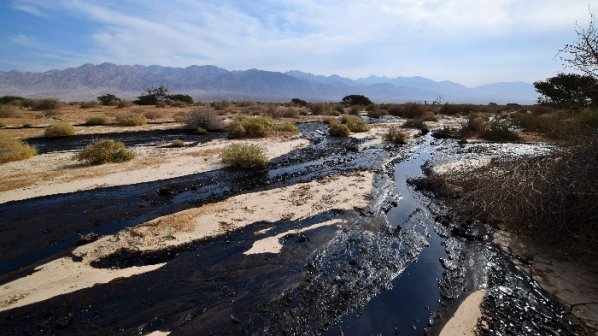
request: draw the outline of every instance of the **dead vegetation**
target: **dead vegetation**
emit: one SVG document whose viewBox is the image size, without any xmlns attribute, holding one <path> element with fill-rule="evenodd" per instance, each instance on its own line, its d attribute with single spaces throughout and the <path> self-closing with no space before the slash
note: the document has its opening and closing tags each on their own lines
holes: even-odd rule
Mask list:
<svg viewBox="0 0 598 336">
<path fill-rule="evenodd" d="M 511 231 L 522 232 L 535 239 L 557 242 L 587 252 L 598 253 L 598 158 L 598 136 L 584 139 L 574 146 L 562 148 L 548 156 L 533 158 L 522 158 L 505 162 L 495 162 L 488 167 L 473 171 L 430 177 L 415 183 L 420 186 L 433 191 L 447 200 L 459 214 L 467 218 L 478 219 Z"/>
<path fill-rule="evenodd" d="M 33 156 L 37 153 L 37 150 L 33 147 L 29 145 L 18 139 L 15 139 L 5 135 L 0 134 L 0 163 L 2 163 L 27 159 Z"/>
</svg>

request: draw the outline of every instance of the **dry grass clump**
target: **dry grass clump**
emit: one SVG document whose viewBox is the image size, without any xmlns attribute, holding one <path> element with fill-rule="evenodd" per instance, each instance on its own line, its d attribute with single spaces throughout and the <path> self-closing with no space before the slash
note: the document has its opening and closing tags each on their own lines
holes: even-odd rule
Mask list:
<svg viewBox="0 0 598 336">
<path fill-rule="evenodd" d="M 254 144 L 231 144 L 225 147 L 221 153 L 221 158 L 223 163 L 233 166 L 237 166 L 243 168 L 260 168 L 266 166 L 269 162 L 265 149 L 258 145 Z"/>
<path fill-rule="evenodd" d="M 192 110 L 184 115 L 183 120 L 189 129 L 197 130 L 200 128 L 209 131 L 217 131 L 225 129 L 224 123 L 219 115 L 217 111 L 209 107 L 200 107 Z"/>
<path fill-rule="evenodd" d="M 117 124 L 121 126 L 139 126 L 147 124 L 147 120 L 146 117 L 141 114 L 132 112 L 128 113 L 117 115 L 116 120 Z"/>
<path fill-rule="evenodd" d="M 438 111 L 439 114 L 451 115 L 462 114 L 464 114 L 463 115 L 472 113 L 479 109 L 476 105 L 470 104 L 453 104 L 445 103 Z"/>
<path fill-rule="evenodd" d="M 17 106 L 7 105 L 0 105 L 0 118 L 20 118 L 24 115 L 22 113 Z"/>
<path fill-rule="evenodd" d="M 239 118 L 233 121 L 230 126 L 228 136 L 230 138 L 261 138 L 266 137 L 270 135 L 272 131 L 272 125 L 273 127 L 272 119 L 268 117 L 256 116 L 258 117 L 245 117 Z"/>
<path fill-rule="evenodd" d="M 75 128 L 70 124 L 65 122 L 60 122 L 49 125 L 45 130 L 44 133 L 45 138 L 46 137 L 58 137 L 74 135 L 76 132 Z"/>
<path fill-rule="evenodd" d="M 400 105 L 389 105 L 388 108 L 389 113 L 393 115 L 411 119 L 420 118 L 424 115 L 427 110 L 426 106 L 422 104 L 411 102 Z"/>
<path fill-rule="evenodd" d="M 27 159 L 35 155 L 37 152 L 36 148 L 29 145 L 25 143 L 21 140 L 12 138 L 6 135 L 0 134 L 0 163 L 4 163 L 13 161 L 17 161 Z"/>
<path fill-rule="evenodd" d="M 165 114 L 160 111 L 156 110 L 151 110 L 153 111 L 148 111 L 143 113 L 142 115 L 147 119 L 150 120 L 154 120 L 162 118 L 164 115 Z"/>
<path fill-rule="evenodd" d="M 547 137 L 552 139 L 565 140 L 573 139 L 581 134 L 595 133 L 598 129 L 598 110 L 594 109 L 585 109 L 577 112 L 557 111 L 547 112 L 540 114 L 515 113 L 511 115 L 513 122 L 518 126 L 525 130 L 540 133 Z"/>
<path fill-rule="evenodd" d="M 296 108 L 291 107 L 277 106 L 279 107 L 273 106 L 266 110 L 265 114 L 275 119 L 284 118 L 298 118 L 300 115 L 300 110 Z"/>
<path fill-rule="evenodd" d="M 185 145 L 184 141 L 179 139 L 174 139 L 176 140 L 172 140 L 169 146 L 170 147 L 180 148 L 181 147 L 185 147 Z"/>
<path fill-rule="evenodd" d="M 384 135 L 383 137 L 385 141 L 391 142 L 397 144 L 405 144 L 407 140 L 408 137 L 399 127 L 395 126 L 390 126 L 388 130 Z"/>
<path fill-rule="evenodd" d="M 123 143 L 113 140 L 94 140 L 72 158 L 78 161 L 86 162 L 94 165 L 112 162 L 123 162 L 131 160 L 135 156 L 133 152 L 127 148 Z"/>
<path fill-rule="evenodd" d="M 342 124 L 337 122 L 332 122 L 329 129 L 329 133 L 331 136 L 340 137 L 345 137 L 350 136 L 351 132 L 349 128 L 346 124 Z"/>
<path fill-rule="evenodd" d="M 370 128 L 361 117 L 353 115 L 346 115 L 341 118 L 341 122 L 342 124 L 346 124 L 350 131 L 355 132 L 366 132 L 370 130 Z"/>
<path fill-rule="evenodd" d="M 294 124 L 290 123 L 282 123 L 284 124 L 277 125 L 275 126 L 275 130 L 279 132 L 294 134 L 300 133 L 297 127 Z"/>
<path fill-rule="evenodd" d="M 449 198 L 449 201 L 459 214 L 469 218 L 479 219 L 505 229 L 527 233 L 531 239 L 544 239 L 598 253 L 598 178 L 598 135 L 581 140 L 578 145 L 561 149 L 546 157 L 523 158 L 507 162 L 495 162 L 491 166 L 471 172 L 455 173 L 438 178 L 434 185 L 440 190 L 459 190 L 458 195 Z"/>
<path fill-rule="evenodd" d="M 101 114 L 97 115 L 93 115 L 88 117 L 85 122 L 86 125 L 104 125 L 109 124 L 110 120 L 108 116 Z"/>
<path fill-rule="evenodd" d="M 48 118 L 56 119 L 60 119 L 61 115 L 62 115 L 61 112 L 54 110 L 49 110 L 42 112 L 43 117 Z"/>
<path fill-rule="evenodd" d="M 434 112 L 427 110 L 429 111 L 424 112 L 424 113 L 420 118 L 421 120 L 426 121 L 431 121 L 435 122 L 438 121 L 438 118 Z"/>
</svg>

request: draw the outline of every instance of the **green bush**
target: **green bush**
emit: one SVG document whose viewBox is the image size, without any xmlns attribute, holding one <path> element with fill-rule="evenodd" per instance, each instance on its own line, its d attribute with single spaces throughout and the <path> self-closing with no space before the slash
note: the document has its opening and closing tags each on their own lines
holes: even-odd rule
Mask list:
<svg viewBox="0 0 598 336">
<path fill-rule="evenodd" d="M 53 124 L 52 124 L 47 127 L 46 128 L 44 134 L 47 137 L 58 137 L 74 135 L 76 132 L 75 128 L 70 124 L 65 122 L 61 122 Z"/>
<path fill-rule="evenodd" d="M 221 158 L 223 163 L 233 166 L 237 166 L 243 168 L 259 168 L 267 165 L 269 162 L 265 149 L 258 145 L 252 144 L 231 144 L 224 148 L 221 154 Z"/>
<path fill-rule="evenodd" d="M 109 123 L 110 121 L 108 116 L 101 114 L 97 115 L 93 115 L 88 117 L 85 122 L 86 125 L 105 125 Z"/>
<path fill-rule="evenodd" d="M 22 105 L 23 102 L 27 100 L 26 98 L 18 96 L 4 96 L 0 97 L 0 105 L 11 105 L 18 106 Z"/>
<path fill-rule="evenodd" d="M 355 132 L 366 132 L 370 130 L 370 128 L 361 117 L 352 115 L 346 115 L 341 118 L 341 123 L 346 124 L 350 131 Z"/>
<path fill-rule="evenodd" d="M 29 145 L 25 143 L 21 140 L 12 138 L 6 135 L 0 134 L 0 163 L 2 163 L 27 159 L 35 155 L 37 152 L 36 148 Z"/>
<path fill-rule="evenodd" d="M 330 124 L 329 133 L 331 136 L 340 137 L 346 137 L 350 135 L 352 133 L 347 125 L 336 122 Z"/>
<path fill-rule="evenodd" d="M 384 135 L 383 137 L 385 141 L 391 142 L 397 144 L 405 144 L 407 139 L 407 135 L 398 127 L 392 125 Z"/>
<path fill-rule="evenodd" d="M 208 131 L 218 131 L 224 129 L 224 124 L 217 112 L 211 108 L 207 107 L 202 107 L 198 108 L 195 108 L 186 114 L 183 119 L 187 127 L 187 128 L 197 130 L 199 127 Z"/>
<path fill-rule="evenodd" d="M 266 117 L 256 116 L 258 117 L 245 117 L 239 118 L 233 121 L 230 126 L 228 136 L 230 138 L 261 138 L 266 137 L 271 134 L 272 130 L 272 118 Z"/>
<path fill-rule="evenodd" d="M 124 144 L 120 142 L 112 140 L 94 140 L 78 153 L 74 155 L 74 160 L 86 162 L 90 164 L 101 164 L 111 162 L 123 162 L 131 160 L 135 156 L 133 152 L 126 148 Z"/>
<path fill-rule="evenodd" d="M 147 119 L 141 114 L 132 112 L 130 113 L 122 114 L 117 116 L 116 119 L 117 124 L 123 126 L 139 126 L 147 124 Z"/>
<path fill-rule="evenodd" d="M 200 135 L 204 135 L 208 134 L 208 130 L 205 129 L 201 127 L 199 127 L 194 130 L 194 133 Z"/>
</svg>

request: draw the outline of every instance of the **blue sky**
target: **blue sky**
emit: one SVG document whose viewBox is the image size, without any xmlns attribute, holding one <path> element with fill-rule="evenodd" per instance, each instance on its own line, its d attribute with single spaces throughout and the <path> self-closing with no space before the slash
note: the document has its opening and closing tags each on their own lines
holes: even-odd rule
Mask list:
<svg viewBox="0 0 598 336">
<path fill-rule="evenodd" d="M 322 1 L 312 0 L 251 1 L 233 0 L 205 1 L 183 0 L 160 1 L 154 0 L 87 1 L 67 0 L 0 0 L 0 70 L 42 71 L 80 66 L 85 63 L 103 63 L 176 66 L 201 65 L 215 65 L 231 70 L 255 68 L 276 71 L 298 70 L 325 75 L 336 74 L 352 78 L 366 77 L 371 74 L 390 76 L 422 76 L 438 80 L 451 80 L 470 86 L 503 81 L 520 81 L 531 82 L 549 77 L 565 69 L 555 56 L 564 44 L 574 42 L 576 22 L 583 27 L 589 19 L 588 10 L 589 0 L 339 0 Z"/>
</svg>

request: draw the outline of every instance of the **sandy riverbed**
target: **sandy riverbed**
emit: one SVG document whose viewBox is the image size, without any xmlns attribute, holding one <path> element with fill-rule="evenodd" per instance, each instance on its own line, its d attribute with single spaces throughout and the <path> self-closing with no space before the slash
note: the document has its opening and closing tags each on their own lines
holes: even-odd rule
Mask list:
<svg viewBox="0 0 598 336">
<path fill-rule="evenodd" d="M 63 294 L 72 292 L 121 277 L 128 277 L 161 268 L 162 264 L 121 269 L 98 269 L 91 266 L 91 262 L 112 254 L 123 248 L 131 250 L 157 250 L 180 245 L 196 240 L 215 236 L 261 221 L 275 222 L 281 220 L 295 220 L 304 218 L 334 209 L 345 210 L 365 207 L 368 203 L 372 187 L 374 174 L 370 172 L 356 172 L 345 175 L 329 177 L 316 181 L 260 192 L 239 195 L 220 202 L 209 204 L 158 218 L 112 235 L 106 236 L 92 243 L 77 248 L 72 253 L 81 259 L 76 262 L 69 258 L 61 258 L 37 267 L 33 274 L 10 282 L 0 287 L 0 296 L 3 300 L 0 304 L 0 311 L 7 310 L 41 301 Z M 253 245 L 260 250 L 247 251 L 246 253 L 276 253 L 281 246 L 278 234 Z M 322 226 L 338 224 L 338 221 L 329 221 L 318 224 Z M 316 229 L 317 224 L 303 230 Z"/>
<path fill-rule="evenodd" d="M 132 148 L 136 155 L 134 159 L 128 162 L 107 164 L 95 166 L 82 165 L 72 159 L 75 151 L 57 152 L 35 156 L 27 160 L 7 163 L 0 166 L 0 174 L 3 180 L 3 184 L 0 188 L 0 204 L 6 202 L 56 194 L 66 193 L 103 187 L 126 185 L 161 180 L 204 172 L 224 167 L 220 160 L 219 153 L 228 144 L 238 142 L 248 142 L 262 145 L 267 151 L 270 159 L 286 154 L 294 149 L 309 145 L 307 140 L 295 137 L 289 138 L 250 140 L 215 140 L 197 146 L 178 148 L 166 148 L 155 146 L 140 146 Z"/>
</svg>

